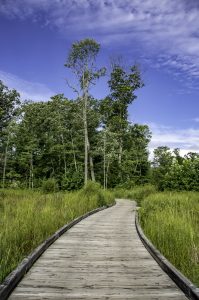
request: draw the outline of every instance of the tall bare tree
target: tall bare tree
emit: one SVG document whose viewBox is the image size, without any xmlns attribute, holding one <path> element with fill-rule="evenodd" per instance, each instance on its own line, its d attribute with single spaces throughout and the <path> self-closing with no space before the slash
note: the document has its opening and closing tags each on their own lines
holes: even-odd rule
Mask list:
<svg viewBox="0 0 199 300">
<path fill-rule="evenodd" d="M 84 181 L 87 185 L 88 177 L 88 162 L 90 163 L 91 177 L 92 180 L 95 181 L 94 167 L 89 138 L 88 133 L 88 120 L 89 98 L 89 93 L 91 85 L 95 83 L 97 79 L 105 74 L 105 68 L 97 69 L 96 66 L 96 58 L 98 53 L 100 49 L 100 45 L 96 41 L 92 39 L 86 39 L 73 43 L 67 58 L 67 61 L 65 65 L 68 68 L 73 72 L 78 82 L 77 86 L 73 86 L 67 81 L 68 85 L 77 93 L 79 98 L 82 105 L 82 115 L 84 131 L 84 147 L 85 151 L 84 156 Z"/>
</svg>

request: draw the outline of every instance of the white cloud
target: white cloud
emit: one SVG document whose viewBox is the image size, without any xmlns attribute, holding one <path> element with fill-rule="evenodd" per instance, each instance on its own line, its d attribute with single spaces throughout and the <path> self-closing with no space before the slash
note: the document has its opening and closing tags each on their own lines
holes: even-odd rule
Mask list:
<svg viewBox="0 0 199 300">
<path fill-rule="evenodd" d="M 191 120 L 193 120 L 193 121 L 198 123 L 199 122 L 199 118 L 198 117 Z"/>
<path fill-rule="evenodd" d="M 182 71 L 190 78 L 199 79 L 199 12 L 199 6 L 196 1 L 190 0 L 147 0 L 143 1 L 137 0 L 58 0 L 51 1 L 47 0 L 6 0 L 0 7 L 0 12 L 8 17 L 21 19 L 30 18 L 35 22 L 40 22 L 45 26 L 50 26 L 54 27 L 67 36 L 92 36 L 98 34 L 99 40 L 103 43 L 117 43 L 121 45 L 135 48 L 136 46 L 143 47 L 148 55 L 156 55 L 156 61 L 152 64 L 160 69 L 163 66 Z M 190 89 L 194 86 L 194 82 L 187 87 Z M 176 71 L 177 77 L 180 74 Z"/>
<path fill-rule="evenodd" d="M 149 127 L 152 132 L 152 138 L 149 146 L 150 154 L 150 158 L 152 158 L 154 154 L 152 154 L 154 149 L 160 146 L 167 146 L 172 150 L 175 148 L 180 148 L 181 155 L 185 155 L 189 152 L 198 152 L 199 154 L 199 127 L 198 129 L 194 128 L 178 129 L 172 127 L 168 127 L 163 125 L 153 123 L 149 123 Z"/>
<path fill-rule="evenodd" d="M 0 79 L 2 80 L 4 84 L 10 88 L 15 89 L 20 93 L 22 99 L 24 100 L 43 101 L 47 100 L 52 96 L 56 94 L 46 86 L 43 84 L 35 82 L 31 82 L 18 77 L 10 73 L 5 72 L 0 70 Z"/>
</svg>

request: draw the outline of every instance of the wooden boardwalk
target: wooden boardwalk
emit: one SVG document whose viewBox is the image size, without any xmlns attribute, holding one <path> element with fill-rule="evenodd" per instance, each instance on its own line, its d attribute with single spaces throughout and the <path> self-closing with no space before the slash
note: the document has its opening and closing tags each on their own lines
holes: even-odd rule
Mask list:
<svg viewBox="0 0 199 300">
<path fill-rule="evenodd" d="M 134 223 L 135 215 L 135 205 L 132 201 L 124 200 L 118 200 L 116 205 L 108 209 L 99 212 L 85 219 L 73 227 L 59 238 L 54 244 L 50 246 L 34 265 L 15 289 L 9 298 L 10 300 L 37 299 L 89 299 L 119 299 L 123 300 L 128 299 L 159 299 L 164 300 L 173 299 L 178 300 L 187 299 L 184 295 L 167 275 L 161 269 L 147 251 L 140 240 L 137 234 Z"/>
</svg>

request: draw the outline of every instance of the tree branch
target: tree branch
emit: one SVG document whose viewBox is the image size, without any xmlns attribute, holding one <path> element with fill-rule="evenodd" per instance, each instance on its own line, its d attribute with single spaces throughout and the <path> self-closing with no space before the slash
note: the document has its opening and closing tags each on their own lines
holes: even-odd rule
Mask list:
<svg viewBox="0 0 199 300">
<path fill-rule="evenodd" d="M 79 93 L 78 89 L 69 83 L 68 79 L 65 79 L 66 82 L 69 88 L 71 88 L 74 92 L 78 94 L 78 97 L 80 97 L 80 93 Z"/>
</svg>

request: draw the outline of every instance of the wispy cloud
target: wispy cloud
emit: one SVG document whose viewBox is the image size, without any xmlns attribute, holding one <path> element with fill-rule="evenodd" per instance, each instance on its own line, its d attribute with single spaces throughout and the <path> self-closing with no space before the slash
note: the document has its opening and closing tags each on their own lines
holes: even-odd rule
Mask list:
<svg viewBox="0 0 199 300">
<path fill-rule="evenodd" d="M 18 77 L 10 73 L 7 73 L 0 70 L 0 80 L 2 80 L 4 84 L 8 86 L 9 88 L 16 89 L 20 94 L 22 99 L 24 100 L 43 101 L 47 100 L 52 96 L 56 94 L 46 86 L 43 84 L 35 82 L 31 82 Z"/>
<path fill-rule="evenodd" d="M 199 117 L 195 118 L 191 120 L 198 123 L 199 121 Z"/>
<path fill-rule="evenodd" d="M 103 43 L 116 43 L 124 46 L 128 44 L 129 47 L 142 49 L 141 52 L 145 49 L 146 54 L 155 56 L 155 61 L 149 61 L 152 66 L 160 68 L 164 67 L 168 69 L 171 68 L 173 72 L 179 80 L 183 72 L 189 80 L 187 88 L 191 89 L 196 85 L 194 81 L 199 79 L 199 8 L 198 1 L 192 0 L 160 0 L 147 0 L 143 1 L 137 0 L 57 0 L 53 1 L 45 0 L 6 0 L 0 7 L 0 12 L 10 18 L 21 18 L 19 19 L 31 18 L 33 22 L 41 22 L 42 26 L 51 26 L 57 29 L 68 37 L 89 35 L 94 36 L 98 35 L 99 40 Z"/>
<path fill-rule="evenodd" d="M 177 129 L 175 128 L 162 125 L 153 123 L 149 123 L 150 130 L 152 131 L 152 138 L 149 147 L 152 158 L 152 153 L 154 149 L 160 146 L 167 146 L 171 149 L 173 150 L 175 148 L 180 148 L 182 156 L 188 153 L 189 152 L 199 152 L 199 128 L 193 128 Z"/>
</svg>

